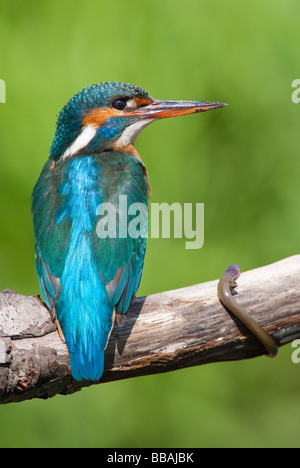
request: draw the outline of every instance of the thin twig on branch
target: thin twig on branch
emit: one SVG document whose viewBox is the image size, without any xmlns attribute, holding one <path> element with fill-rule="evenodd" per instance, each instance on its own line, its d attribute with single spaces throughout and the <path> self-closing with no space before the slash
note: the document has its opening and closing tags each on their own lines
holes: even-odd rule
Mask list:
<svg viewBox="0 0 300 468">
<path fill-rule="evenodd" d="M 206 283 L 138 298 L 130 309 L 122 326 L 115 325 L 106 351 L 104 376 L 99 383 L 157 373 L 214 362 L 246 359 L 264 354 L 265 350 L 252 334 L 223 308 L 217 297 L 217 280 Z M 70 375 L 68 350 L 61 340 L 47 309 L 37 296 L 23 296 L 11 290 L 0 291 L 0 403 L 16 402 L 34 398 L 48 398 L 60 394 L 69 395 L 92 382 L 75 382 Z M 278 347 L 300 337 L 300 254 L 267 266 L 242 273 L 238 281 L 238 302 L 274 337 Z"/>
</svg>

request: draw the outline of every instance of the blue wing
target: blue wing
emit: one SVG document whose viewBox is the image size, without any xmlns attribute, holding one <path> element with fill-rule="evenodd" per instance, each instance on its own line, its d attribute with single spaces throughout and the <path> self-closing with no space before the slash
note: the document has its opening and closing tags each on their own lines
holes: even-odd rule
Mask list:
<svg viewBox="0 0 300 468">
<path fill-rule="evenodd" d="M 132 202 L 147 203 L 147 191 L 145 179 L 138 160 L 123 153 L 107 156 L 103 153 L 99 159 L 92 157 L 71 158 L 54 166 L 51 161 L 46 164 L 33 192 L 32 202 L 36 247 L 36 267 L 42 292 L 48 307 L 54 309 L 63 331 L 70 354 L 72 375 L 77 379 L 97 380 L 102 377 L 104 362 L 104 352 L 113 323 L 113 309 L 122 314 L 126 313 L 140 283 L 146 246 L 146 238 L 99 238 L 96 232 L 97 220 L 97 208 L 102 201 L 116 203 L 119 194 L 127 195 L 129 205 Z"/>
</svg>

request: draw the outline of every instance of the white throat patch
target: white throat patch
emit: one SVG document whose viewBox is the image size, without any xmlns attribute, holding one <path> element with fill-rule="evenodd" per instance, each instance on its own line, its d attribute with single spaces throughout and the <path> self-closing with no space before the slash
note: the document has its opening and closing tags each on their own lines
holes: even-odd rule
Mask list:
<svg viewBox="0 0 300 468">
<path fill-rule="evenodd" d="M 117 141 L 116 140 L 115 147 L 121 146 L 120 147 L 131 145 L 134 145 L 135 141 L 137 137 L 141 131 L 143 129 L 155 120 L 156 119 L 144 119 L 134 123 L 127 127 Z"/>
</svg>

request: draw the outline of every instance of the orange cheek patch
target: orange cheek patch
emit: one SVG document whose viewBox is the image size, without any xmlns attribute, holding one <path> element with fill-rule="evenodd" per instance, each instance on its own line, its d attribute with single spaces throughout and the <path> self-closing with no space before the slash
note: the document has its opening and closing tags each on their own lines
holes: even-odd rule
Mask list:
<svg viewBox="0 0 300 468">
<path fill-rule="evenodd" d="M 108 119 L 112 117 L 118 117 L 121 115 L 120 111 L 106 107 L 101 107 L 96 109 L 95 109 L 88 113 L 86 115 L 83 121 L 84 126 L 88 126 L 89 125 L 99 127 L 101 127 L 107 120 Z"/>
<path fill-rule="evenodd" d="M 135 104 L 136 102 L 137 107 L 144 106 L 151 104 L 152 101 L 150 99 L 144 98 L 134 98 Z"/>
</svg>

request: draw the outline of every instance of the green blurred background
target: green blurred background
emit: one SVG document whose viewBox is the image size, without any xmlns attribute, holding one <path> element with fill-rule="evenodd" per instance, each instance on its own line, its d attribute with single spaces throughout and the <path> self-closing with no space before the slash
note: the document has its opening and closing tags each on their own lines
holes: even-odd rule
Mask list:
<svg viewBox="0 0 300 468">
<path fill-rule="evenodd" d="M 292 81 L 300 77 L 299 46 L 299 25 L 300 5 L 298 0 L 206 0 L 126 0 L 63 0 L 40 1 L 0 0 L 0 78 L 5 80 L 7 88 L 7 104 L 0 104 L 0 199 L 1 219 L 0 242 L 0 289 L 11 288 L 25 294 L 37 294 L 39 290 L 34 264 L 34 247 L 30 203 L 31 191 L 47 157 L 55 127 L 56 115 L 71 96 L 85 86 L 102 81 L 127 81 L 147 89 L 152 96 L 161 99 L 188 99 L 219 100 L 231 104 L 228 108 L 200 115 L 167 120 L 154 124 L 144 131 L 137 141 L 137 148 L 148 168 L 152 187 L 152 202 L 205 202 L 205 246 L 199 250 L 185 250 L 184 239 L 149 239 L 140 296 L 219 278 L 230 263 L 238 263 L 243 271 L 264 265 L 299 252 L 300 223 L 299 208 L 300 147 L 299 134 L 300 106 L 291 102 Z M 59 396 L 47 401 L 32 401 L 0 407 L 0 447 L 231 447 L 300 446 L 300 367 L 291 362 L 291 345 L 286 345 L 274 361 L 264 357 L 243 362 L 215 364 L 168 373 L 95 386 L 68 397 Z"/>
</svg>

